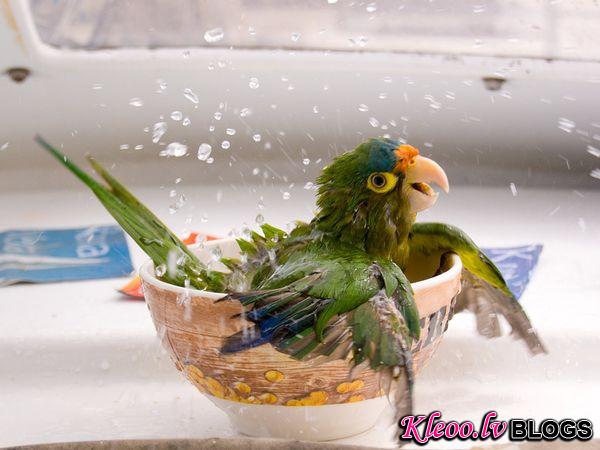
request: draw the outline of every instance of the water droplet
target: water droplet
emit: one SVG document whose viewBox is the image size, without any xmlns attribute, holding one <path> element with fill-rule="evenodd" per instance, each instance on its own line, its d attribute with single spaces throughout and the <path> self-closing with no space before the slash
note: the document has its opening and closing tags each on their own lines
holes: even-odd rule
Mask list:
<svg viewBox="0 0 600 450">
<path fill-rule="evenodd" d="M 137 144 L 139 145 L 135 145 L 134 149 L 137 150 L 141 150 L 145 147 L 144 146 L 143 144 Z"/>
<path fill-rule="evenodd" d="M 314 114 L 318 114 L 319 112 L 318 106 L 316 105 L 314 105 L 312 109 L 312 110 Z"/>
<path fill-rule="evenodd" d="M 377 10 L 377 6 L 376 3 L 369 3 L 368 5 L 367 3 L 366 10 L 367 12 L 372 13 L 376 11 Z"/>
<path fill-rule="evenodd" d="M 596 168 L 591 171 L 590 176 L 592 177 L 600 180 L 600 168 Z"/>
<path fill-rule="evenodd" d="M 336 4 L 338 1 L 339 0 L 327 0 L 328 4 Z"/>
<path fill-rule="evenodd" d="M 480 13 L 484 12 L 486 8 L 486 6 L 482 4 L 478 4 L 473 6 L 473 12 L 477 14 Z"/>
<path fill-rule="evenodd" d="M 256 167 L 252 170 L 252 174 L 255 176 L 259 174 L 260 173 L 260 169 L 257 167 Z"/>
<path fill-rule="evenodd" d="M 378 120 L 374 117 L 370 117 L 369 119 L 369 123 L 372 127 L 376 128 L 380 125 Z"/>
<path fill-rule="evenodd" d="M 174 183 L 177 184 L 181 183 L 182 179 L 183 178 L 179 177 L 175 179 Z"/>
<path fill-rule="evenodd" d="M 594 147 L 590 145 L 588 145 L 587 148 L 587 152 L 592 155 L 598 158 L 600 158 L 600 149 Z"/>
<path fill-rule="evenodd" d="M 221 148 L 225 149 L 229 149 L 230 147 L 230 142 L 227 140 L 223 140 L 221 144 Z"/>
<path fill-rule="evenodd" d="M 236 134 L 236 130 L 232 128 L 227 128 L 226 130 L 226 134 L 227 134 L 231 136 L 232 136 Z"/>
<path fill-rule="evenodd" d="M 8 147 L 10 143 L 11 142 L 6 142 L 0 146 L 0 151 L 3 151 L 8 148 Z"/>
<path fill-rule="evenodd" d="M 518 193 L 517 190 L 516 186 L 514 182 L 511 182 L 509 186 L 510 186 L 510 189 L 513 196 L 517 196 Z"/>
<path fill-rule="evenodd" d="M 304 158 L 302 161 L 303 165 L 309 165 L 310 163 L 310 159 L 308 158 Z"/>
<path fill-rule="evenodd" d="M 358 36 L 356 37 L 350 38 L 349 40 L 352 46 L 357 46 L 361 48 L 365 47 L 369 39 L 365 36 Z"/>
<path fill-rule="evenodd" d="M 304 185 L 304 189 L 309 190 L 313 189 L 314 185 L 314 183 L 313 183 L 309 181 L 310 182 L 308 182 Z"/>
<path fill-rule="evenodd" d="M 428 95 L 424 95 L 424 99 L 428 102 L 429 102 L 429 106 L 433 109 L 438 110 L 440 109 L 442 105 L 435 99 L 433 95 L 427 94 Z"/>
<path fill-rule="evenodd" d="M 210 125 L 212 126 L 209 126 L 209 131 L 212 132 L 215 130 L 215 126 L 214 125 Z"/>
<path fill-rule="evenodd" d="M 365 104 L 359 104 L 358 106 L 358 110 L 362 112 L 366 112 L 369 111 L 369 107 Z"/>
<path fill-rule="evenodd" d="M 196 94 L 189 88 L 185 88 L 184 91 L 184 96 L 193 103 L 196 104 L 200 103 L 199 102 L 199 100 Z"/>
<path fill-rule="evenodd" d="M 212 146 L 206 143 L 203 143 L 199 145 L 197 153 L 197 158 L 202 161 L 206 161 L 209 157 L 212 151 Z"/>
<path fill-rule="evenodd" d="M 167 89 L 167 84 L 164 80 L 160 79 L 157 79 L 156 81 L 159 89 L 157 92 L 161 93 Z"/>
<path fill-rule="evenodd" d="M 265 219 L 263 215 L 259 213 L 256 217 L 255 220 L 258 225 L 263 224 L 265 221 Z"/>
<path fill-rule="evenodd" d="M 558 125 L 559 129 L 568 133 L 572 133 L 572 132 L 576 125 L 575 122 L 567 118 L 559 118 Z"/>
<path fill-rule="evenodd" d="M 209 30 L 205 32 L 204 37 L 204 38 L 207 43 L 214 43 L 222 40 L 224 36 L 224 32 L 222 28 L 218 27 Z"/>
<path fill-rule="evenodd" d="M 166 264 L 161 264 L 155 267 L 155 275 L 160 278 L 161 277 L 165 274 L 167 269 Z"/>
<path fill-rule="evenodd" d="M 392 83 L 393 80 L 391 76 L 385 76 L 382 78 L 383 82 L 388 83 Z"/>
<path fill-rule="evenodd" d="M 252 110 L 249 108 L 245 107 L 240 110 L 240 117 L 246 117 L 252 114 Z"/>
<path fill-rule="evenodd" d="M 250 79 L 248 84 L 251 89 L 255 89 L 259 88 L 260 84 L 258 79 L 254 77 L 250 78 Z"/>
<path fill-rule="evenodd" d="M 119 148 L 121 149 L 119 150 L 127 150 L 131 147 L 127 144 L 121 144 Z"/>
<path fill-rule="evenodd" d="M 261 196 L 258 201 L 257 206 L 259 210 L 263 210 L 265 206 L 264 203 L 264 198 Z"/>
<path fill-rule="evenodd" d="M 210 71 L 213 71 L 215 69 L 215 65 L 214 63 L 210 63 L 207 65 L 207 69 Z"/>
<path fill-rule="evenodd" d="M 248 30 L 249 35 L 254 36 L 256 35 L 256 29 L 255 31 L 254 27 L 250 26 L 249 25 Z"/>
<path fill-rule="evenodd" d="M 170 116 L 172 120 L 176 121 L 180 121 L 181 120 L 183 116 L 181 111 L 173 111 Z"/>
<path fill-rule="evenodd" d="M 95 83 L 92 85 L 92 89 L 95 90 L 99 90 L 103 89 L 103 84 L 99 83 Z"/>
<path fill-rule="evenodd" d="M 252 137 L 255 142 L 260 142 L 262 137 L 261 136 L 261 135 L 257 133 L 258 134 L 254 134 Z"/>
<path fill-rule="evenodd" d="M 181 157 L 187 155 L 187 146 L 183 144 L 177 142 L 173 142 L 169 144 L 168 143 L 167 147 L 159 152 L 159 156 L 176 157 Z"/>
<path fill-rule="evenodd" d="M 167 126 L 166 122 L 158 122 L 153 125 L 153 129 L 152 138 L 153 143 L 158 143 L 167 130 Z"/>
<path fill-rule="evenodd" d="M 222 113 L 218 111 L 216 112 L 215 112 L 213 116 L 215 120 L 219 121 L 220 120 L 222 119 Z"/>
<path fill-rule="evenodd" d="M 282 196 L 284 200 L 289 200 L 291 196 L 291 195 L 288 191 L 284 191 L 286 192 L 283 192 Z"/>
<path fill-rule="evenodd" d="M 207 164 L 212 164 L 214 162 L 214 158 L 213 157 L 209 157 L 206 161 Z"/>
<path fill-rule="evenodd" d="M 130 105 L 134 107 L 142 107 L 144 103 L 143 102 L 140 98 L 136 97 L 130 99 L 129 104 Z"/>
<path fill-rule="evenodd" d="M 388 94 L 384 92 L 382 92 L 378 94 L 378 98 L 382 100 L 386 99 L 388 98 Z"/>
<path fill-rule="evenodd" d="M 189 50 L 185 50 L 184 49 L 183 54 L 184 59 L 188 59 L 190 56 L 190 52 Z"/>
<path fill-rule="evenodd" d="M 291 35 L 291 40 L 294 42 L 298 42 L 301 36 L 301 34 L 297 32 L 293 32 Z"/>
</svg>

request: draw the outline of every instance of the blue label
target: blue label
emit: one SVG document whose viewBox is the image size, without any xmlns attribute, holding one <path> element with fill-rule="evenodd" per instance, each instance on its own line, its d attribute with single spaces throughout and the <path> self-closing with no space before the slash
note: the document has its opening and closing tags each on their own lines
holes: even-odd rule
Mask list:
<svg viewBox="0 0 600 450">
<path fill-rule="evenodd" d="M 536 244 L 536 245 L 502 248 L 485 248 L 481 250 L 494 262 L 504 277 L 510 289 L 518 300 L 521 296 L 530 281 L 531 275 L 537 264 L 543 247 L 542 245 Z"/>
<path fill-rule="evenodd" d="M 11 230 L 0 233 L 0 286 L 20 282 L 32 282 L 37 283 L 108 278 L 128 276 L 133 270 L 126 240 L 123 232 L 118 226 L 95 226 L 86 228 L 51 230 Z"/>
</svg>

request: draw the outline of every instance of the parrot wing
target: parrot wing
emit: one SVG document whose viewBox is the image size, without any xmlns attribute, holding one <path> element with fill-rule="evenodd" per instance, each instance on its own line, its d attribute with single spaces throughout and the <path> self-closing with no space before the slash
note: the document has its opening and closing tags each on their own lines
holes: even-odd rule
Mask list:
<svg viewBox="0 0 600 450">
<path fill-rule="evenodd" d="M 467 308 L 475 314 L 479 333 L 488 338 L 499 337 L 502 333 L 499 321 L 499 316 L 503 316 L 512 328 L 512 333 L 524 341 L 533 355 L 547 352 L 524 310 L 508 287 L 501 273 L 494 264 L 463 231 L 455 227 L 439 223 L 415 223 L 410 231 L 409 242 L 411 252 L 421 252 L 427 255 L 438 254 L 442 257 L 445 253 L 452 252 L 459 255 L 463 264 L 463 287 L 456 304 L 454 312 L 459 312 Z"/>
<path fill-rule="evenodd" d="M 411 413 L 413 376 L 411 347 L 413 338 L 419 337 L 419 322 L 410 284 L 398 267 L 390 263 L 364 265 L 354 259 L 351 268 L 341 262 L 321 261 L 322 269 L 315 269 L 311 263 L 304 267 L 296 261 L 289 265 L 302 273 L 302 277 L 282 287 L 232 294 L 228 298 L 236 299 L 246 306 L 253 305 L 252 309 L 242 315 L 254 325 L 229 337 L 221 349 L 223 353 L 235 352 L 268 343 L 280 351 L 298 359 L 318 364 L 337 359 L 346 359 L 351 353 L 353 365 L 367 364 L 374 370 L 381 372 L 382 389 L 389 394 L 394 388 L 397 419 Z M 363 270 L 364 278 L 357 277 L 357 270 Z M 341 304 L 349 297 L 353 298 L 353 303 Z M 289 273 L 283 268 L 281 276 L 289 277 Z M 364 291 L 358 296 L 355 291 L 360 288 Z"/>
</svg>

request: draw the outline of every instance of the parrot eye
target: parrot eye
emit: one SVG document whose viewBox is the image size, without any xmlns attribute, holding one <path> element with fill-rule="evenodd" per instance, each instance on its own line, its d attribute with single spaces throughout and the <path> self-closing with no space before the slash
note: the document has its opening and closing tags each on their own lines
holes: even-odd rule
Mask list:
<svg viewBox="0 0 600 450">
<path fill-rule="evenodd" d="M 386 180 L 384 176 L 380 174 L 374 174 L 372 177 L 371 181 L 374 187 L 379 188 L 381 188 L 385 186 L 386 182 Z"/>
<path fill-rule="evenodd" d="M 379 193 L 385 193 L 389 191 L 395 187 L 397 181 L 397 177 L 393 174 L 388 172 L 380 173 L 382 172 L 377 172 L 370 175 L 367 181 L 367 187 L 374 192 Z"/>
</svg>

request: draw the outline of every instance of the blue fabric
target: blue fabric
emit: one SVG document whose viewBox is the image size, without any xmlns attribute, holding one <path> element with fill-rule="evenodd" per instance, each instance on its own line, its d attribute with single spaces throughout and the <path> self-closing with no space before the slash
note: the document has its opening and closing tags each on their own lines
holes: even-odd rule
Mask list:
<svg viewBox="0 0 600 450">
<path fill-rule="evenodd" d="M 510 289 L 517 298 L 520 298 L 528 284 L 531 276 L 538 262 L 543 246 L 538 244 L 533 245 L 502 248 L 482 248 L 483 252 L 494 262 L 501 272 L 507 282 Z"/>
<path fill-rule="evenodd" d="M 126 240 L 123 231 L 117 226 L 95 226 L 83 228 L 52 230 L 11 230 L 0 233 L 0 286 L 20 282 L 32 282 L 37 283 L 108 278 L 128 276 L 133 270 Z"/>
</svg>

